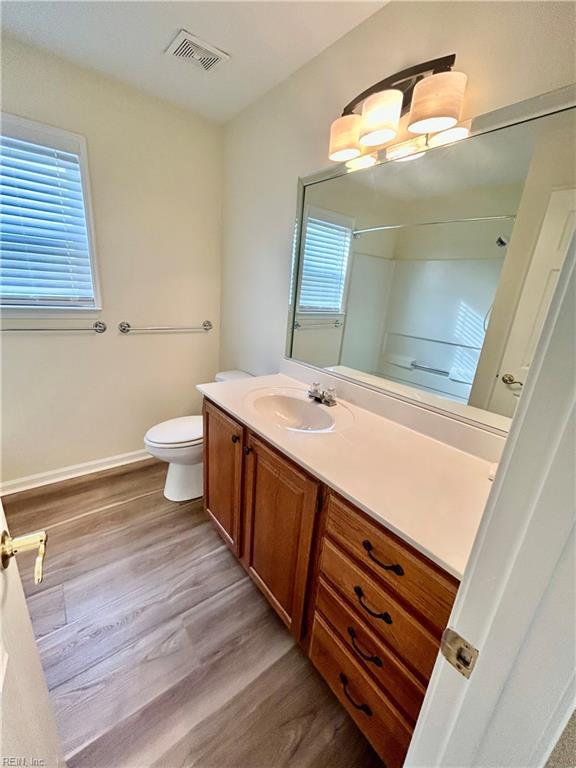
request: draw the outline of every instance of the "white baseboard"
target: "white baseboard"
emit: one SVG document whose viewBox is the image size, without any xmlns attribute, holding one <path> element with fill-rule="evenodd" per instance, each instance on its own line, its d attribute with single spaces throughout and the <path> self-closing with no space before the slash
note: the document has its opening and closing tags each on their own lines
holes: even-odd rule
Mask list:
<svg viewBox="0 0 576 768">
<path fill-rule="evenodd" d="M 11 480 L 0 484 L 0 495 L 3 496 L 62 481 L 77 477 L 152 458 L 145 450 L 141 449 L 133 452 L 112 456 L 62 468 Z"/>
</svg>

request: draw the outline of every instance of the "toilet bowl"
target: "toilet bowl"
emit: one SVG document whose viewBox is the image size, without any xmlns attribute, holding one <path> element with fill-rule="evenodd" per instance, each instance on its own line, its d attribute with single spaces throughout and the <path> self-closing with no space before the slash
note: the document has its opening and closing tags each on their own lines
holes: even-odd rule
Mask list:
<svg viewBox="0 0 576 768">
<path fill-rule="evenodd" d="M 199 415 L 175 418 L 159 423 L 148 430 L 144 438 L 144 445 L 150 455 L 169 464 L 163 496 L 172 501 L 184 501 L 201 497 L 203 493 L 203 418 Z M 216 375 L 216 381 L 227 381 L 251 377 L 247 372 L 235 370 L 221 372 Z"/>
<path fill-rule="evenodd" d="M 202 496 L 203 488 L 202 468 L 203 442 L 203 431 L 202 416 L 190 416 L 167 420 L 153 427 L 144 436 L 144 446 L 150 455 L 169 463 L 164 492 L 165 497 L 173 501 L 184 501 Z"/>
</svg>

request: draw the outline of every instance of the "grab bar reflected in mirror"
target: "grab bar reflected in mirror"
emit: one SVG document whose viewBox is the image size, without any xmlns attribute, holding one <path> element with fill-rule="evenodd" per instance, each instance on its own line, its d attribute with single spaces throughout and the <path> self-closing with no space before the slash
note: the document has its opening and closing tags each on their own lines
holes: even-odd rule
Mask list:
<svg viewBox="0 0 576 768">
<path fill-rule="evenodd" d="M 206 320 L 199 326 L 188 327 L 186 326 L 155 326 L 135 327 L 130 325 L 127 321 L 123 321 L 118 324 L 118 329 L 121 333 L 126 334 L 133 332 L 168 332 L 172 331 L 183 332 L 209 332 L 213 327 L 213 322 Z"/>
<path fill-rule="evenodd" d="M 450 371 L 443 369 L 441 369 L 427 363 L 415 361 L 411 364 L 413 369 L 427 372 L 432 373 L 443 376 L 449 377 Z"/>
<path fill-rule="evenodd" d="M 107 329 L 107 325 L 102 321 L 95 321 L 92 326 L 80 327 L 2 327 L 1 330 L 11 332 L 89 332 L 91 331 L 102 335 Z"/>
<path fill-rule="evenodd" d="M 326 329 L 342 327 L 343 323 L 339 320 L 328 323 L 318 323 L 302 324 L 298 321 L 295 321 L 294 326 L 295 330 L 302 330 L 324 328 Z"/>
</svg>

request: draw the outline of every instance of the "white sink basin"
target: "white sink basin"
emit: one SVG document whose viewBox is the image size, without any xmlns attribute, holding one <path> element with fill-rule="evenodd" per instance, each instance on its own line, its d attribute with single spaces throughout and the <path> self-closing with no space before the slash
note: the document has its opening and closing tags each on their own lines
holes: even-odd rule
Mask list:
<svg viewBox="0 0 576 768">
<path fill-rule="evenodd" d="M 333 431 L 341 427 L 350 425 L 353 420 L 353 415 L 342 403 L 330 408 L 315 402 L 308 398 L 304 391 L 294 388 L 270 388 L 250 393 L 248 397 L 250 404 L 257 413 L 278 426 L 289 431 L 306 432 L 328 432 Z"/>
</svg>

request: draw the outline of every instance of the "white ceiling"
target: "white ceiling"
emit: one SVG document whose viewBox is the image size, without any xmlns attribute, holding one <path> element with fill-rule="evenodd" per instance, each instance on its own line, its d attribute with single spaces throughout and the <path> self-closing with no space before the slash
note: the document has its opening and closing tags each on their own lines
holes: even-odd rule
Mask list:
<svg viewBox="0 0 576 768">
<path fill-rule="evenodd" d="M 226 121 L 291 74 L 383 6 L 384 2 L 344 1 L 330 2 L 192 2 L 185 0 L 177 2 L 67 1 L 63 0 L 13 1 L 2 2 L 2 23 L 3 31 L 33 45 L 185 107 L 210 119 Z M 212 72 L 205 72 L 194 64 L 165 56 L 163 52 L 177 32 L 183 28 L 230 54 L 232 58 Z"/>
</svg>

